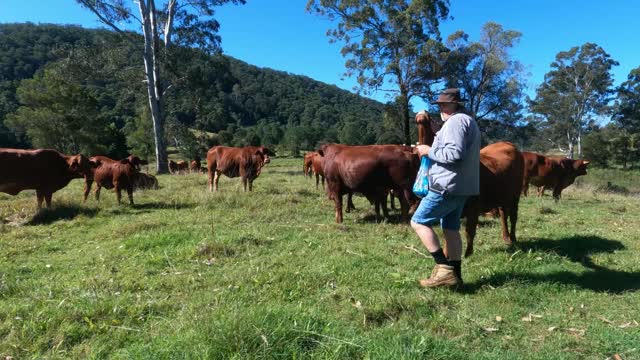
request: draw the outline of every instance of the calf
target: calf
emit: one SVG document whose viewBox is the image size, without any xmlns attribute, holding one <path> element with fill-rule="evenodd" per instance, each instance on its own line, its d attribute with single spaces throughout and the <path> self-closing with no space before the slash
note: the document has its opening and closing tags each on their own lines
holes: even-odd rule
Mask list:
<svg viewBox="0 0 640 360">
<path fill-rule="evenodd" d="M 108 189 L 114 189 L 116 193 L 118 204 L 121 204 L 121 193 L 122 189 L 126 190 L 128 195 L 130 204 L 133 205 L 133 186 L 135 179 L 134 179 L 139 173 L 129 159 L 126 158 L 116 162 L 105 163 L 96 168 L 93 176 L 96 184 L 95 197 L 98 202 L 102 186 Z"/>
<path fill-rule="evenodd" d="M 321 178 L 322 188 L 325 189 L 325 177 L 323 167 L 323 157 L 315 151 L 312 157 L 312 171 L 315 176 L 316 180 L 316 190 L 318 187 Z M 352 202 L 349 199 L 350 206 L 353 206 Z M 349 211 L 349 204 L 348 209 Z"/>
<path fill-rule="evenodd" d="M 90 158 L 91 162 L 95 163 L 95 167 L 92 168 L 90 173 L 84 176 L 85 184 L 83 196 L 85 203 L 89 195 L 94 181 L 94 176 L 96 169 L 104 165 L 111 164 L 119 162 L 106 156 L 98 155 Z M 148 161 L 142 160 L 136 155 L 131 155 L 125 158 L 130 163 L 137 172 L 139 172 L 141 165 L 147 165 Z"/>
<path fill-rule="evenodd" d="M 46 207 L 50 207 L 53 193 L 63 188 L 74 178 L 81 178 L 91 173 L 96 164 L 80 154 L 72 156 L 63 155 L 57 151 L 48 149 L 25 150 L 5 148 L 0 148 L 0 168 L 2 172 L 0 179 L 0 191 L 12 195 L 16 195 L 24 190 L 31 189 L 36 190 L 37 204 L 39 210 L 42 206 L 43 199 L 46 203 Z"/>
<path fill-rule="evenodd" d="M 152 175 L 148 174 L 140 173 L 136 173 L 133 177 L 133 190 L 144 189 L 150 189 L 157 190 L 159 187 L 158 181 L 156 177 Z"/>
<path fill-rule="evenodd" d="M 190 173 L 196 173 L 200 172 L 201 168 L 201 161 L 199 157 L 191 161 L 189 165 L 189 169 Z"/>
<path fill-rule="evenodd" d="M 186 161 L 182 160 L 175 161 L 171 160 L 169 160 L 169 164 L 168 165 L 170 173 L 175 175 L 176 174 L 183 174 L 187 172 L 189 168 L 189 164 Z"/>
<path fill-rule="evenodd" d="M 324 144 L 318 152 L 323 158 L 323 169 L 327 185 L 328 198 L 335 201 L 336 222 L 340 224 L 343 220 L 342 209 L 342 196 L 346 194 L 361 193 L 376 206 L 376 215 L 384 203 L 389 189 L 393 189 L 398 194 L 404 194 L 400 197 L 401 211 L 404 220 L 408 219 L 408 208 L 411 197 L 411 190 L 418 168 L 418 159 L 410 147 L 397 145 L 384 145 L 352 146 L 336 144 Z M 382 207 L 387 217 L 386 206 Z"/>
<path fill-rule="evenodd" d="M 221 146 L 215 146 L 208 150 L 207 157 L 209 191 L 218 191 L 218 182 L 221 173 L 231 178 L 241 177 L 244 191 L 252 191 L 252 183 L 260 174 L 262 167 L 270 162 L 269 156 L 275 155 L 272 151 L 263 146 L 258 147 L 252 146 L 238 148 Z"/>
</svg>

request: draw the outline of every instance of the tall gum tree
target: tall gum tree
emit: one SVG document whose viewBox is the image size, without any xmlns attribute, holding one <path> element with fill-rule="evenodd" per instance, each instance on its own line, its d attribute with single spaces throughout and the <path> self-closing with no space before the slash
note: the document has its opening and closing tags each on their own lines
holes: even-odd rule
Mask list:
<svg viewBox="0 0 640 360">
<path fill-rule="evenodd" d="M 176 83 L 171 83 L 162 73 L 162 64 L 167 58 L 172 46 L 195 47 L 207 52 L 214 53 L 220 51 L 219 23 L 213 18 L 215 7 L 227 3 L 244 4 L 246 0 L 167 0 L 158 5 L 155 0 L 139 0 L 129 3 L 124 0 L 76 0 L 80 5 L 94 13 L 102 23 L 126 37 L 135 44 L 139 44 L 143 39 L 143 51 L 144 71 L 154 135 L 157 173 L 168 173 L 168 160 L 164 130 L 163 98 Z M 139 26 L 142 33 L 142 39 L 129 32 L 127 26 L 132 24 Z"/>
<path fill-rule="evenodd" d="M 614 91 L 611 71 L 612 67 L 618 65 L 603 48 L 593 43 L 586 43 L 581 46 L 574 47 L 567 51 L 559 52 L 551 66 L 551 70 L 545 75 L 544 82 L 536 89 L 536 97 L 530 103 L 530 110 L 543 117 L 549 130 L 549 140 L 555 143 L 566 142 L 568 148 L 566 152 L 569 157 L 574 158 L 576 145 L 578 157 L 582 157 L 582 137 L 585 131 L 596 121 L 597 117 L 610 114 L 612 109 L 610 105 Z"/>
<path fill-rule="evenodd" d="M 431 87 L 441 79 L 442 59 L 446 49 L 442 43 L 439 29 L 440 21 L 448 19 L 449 0 L 308 0 L 307 11 L 337 22 L 337 27 L 326 32 L 332 42 L 341 41 L 345 44 L 340 51 L 346 59 L 346 77 L 356 76 L 358 84 L 357 90 L 366 94 L 380 91 L 395 95 L 395 101 L 400 107 L 400 114 L 403 124 L 404 140 L 407 144 L 411 143 L 410 132 L 410 100 L 415 96 L 428 97 L 432 95 Z"/>
</svg>

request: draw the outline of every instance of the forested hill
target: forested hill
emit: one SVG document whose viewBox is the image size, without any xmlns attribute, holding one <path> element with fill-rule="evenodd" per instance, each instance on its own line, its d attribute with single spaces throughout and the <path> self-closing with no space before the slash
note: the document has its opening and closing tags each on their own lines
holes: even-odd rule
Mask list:
<svg viewBox="0 0 640 360">
<path fill-rule="evenodd" d="M 0 24 L 0 147 L 51 146 L 64 151 L 103 152 L 118 156 L 130 151 L 144 153 L 151 151 L 151 123 L 146 108 L 146 89 L 142 83 L 143 67 L 140 49 L 109 31 L 47 24 L 40 25 L 28 24 Z M 179 145 L 186 152 L 195 153 L 214 143 L 233 145 L 264 144 L 295 150 L 314 147 L 318 142 L 333 141 L 356 144 L 376 143 L 380 138 L 393 139 L 395 129 L 385 129 L 382 123 L 384 108 L 383 104 L 307 77 L 254 66 L 228 56 L 212 56 L 188 49 L 178 49 L 167 55 L 173 58 L 163 70 L 173 85 L 166 99 L 167 132 L 171 145 Z"/>
</svg>

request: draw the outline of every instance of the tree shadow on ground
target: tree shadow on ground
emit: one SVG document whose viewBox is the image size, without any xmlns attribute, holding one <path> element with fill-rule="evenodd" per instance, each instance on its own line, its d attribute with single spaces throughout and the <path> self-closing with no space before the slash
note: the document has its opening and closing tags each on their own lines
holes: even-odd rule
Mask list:
<svg viewBox="0 0 640 360">
<path fill-rule="evenodd" d="M 531 251 L 538 252 L 551 252 L 575 262 L 583 264 L 585 267 L 593 269 L 605 269 L 595 264 L 594 264 L 589 256 L 593 254 L 604 253 L 611 253 L 617 250 L 622 250 L 626 248 L 621 242 L 596 236 L 588 235 L 584 236 L 578 235 L 557 239 L 547 239 L 535 238 L 525 241 L 517 242 L 512 249 L 519 249 L 525 252 Z"/>
<path fill-rule="evenodd" d="M 356 215 L 358 216 L 357 223 L 377 223 L 400 224 L 408 224 L 408 220 L 403 219 L 400 213 L 391 213 L 391 209 L 389 216 L 385 218 L 382 214 L 378 218 L 373 210 L 361 215 Z"/>
<path fill-rule="evenodd" d="M 150 202 L 146 202 L 141 204 L 135 204 L 131 206 L 133 209 L 140 210 L 166 209 L 176 209 L 174 210 L 190 209 L 194 208 L 196 205 L 192 203 L 178 203 Z"/>
<path fill-rule="evenodd" d="M 628 272 L 609 269 L 595 264 L 591 259 L 590 255 L 601 253 L 611 253 L 617 250 L 625 249 L 624 245 L 619 241 L 607 239 L 596 236 L 583 236 L 578 235 L 559 239 L 535 239 L 517 243 L 514 248 L 524 251 L 541 252 L 552 252 L 560 256 L 565 257 L 571 261 L 582 264 L 587 270 L 581 273 L 577 273 L 566 271 L 555 272 L 547 274 L 521 273 L 499 273 L 474 283 L 467 284 L 460 290 L 465 293 L 474 293 L 486 285 L 496 287 L 512 281 L 535 284 L 540 283 L 555 283 L 571 285 L 597 292 L 604 292 L 619 293 L 640 290 L 640 272 Z"/>
<path fill-rule="evenodd" d="M 94 217 L 99 211 L 98 209 L 85 207 L 74 205 L 58 205 L 51 208 L 44 208 L 37 212 L 25 225 L 46 225 L 61 220 L 70 220 L 80 215 L 91 217 Z"/>
</svg>

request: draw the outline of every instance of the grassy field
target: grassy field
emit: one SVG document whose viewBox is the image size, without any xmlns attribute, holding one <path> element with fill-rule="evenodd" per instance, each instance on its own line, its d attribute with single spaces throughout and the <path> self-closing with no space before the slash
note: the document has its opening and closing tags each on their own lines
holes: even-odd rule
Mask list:
<svg viewBox="0 0 640 360">
<path fill-rule="evenodd" d="M 14 198 L 0 193 L 0 358 L 137 358 L 160 359 L 232 358 L 407 359 L 604 359 L 618 354 L 624 359 L 640 359 L 640 204 L 638 196 L 594 192 L 609 181 L 631 193 L 640 192 L 640 173 L 595 170 L 566 191 L 558 204 L 547 198 L 523 198 L 520 208 L 519 243 L 511 249 L 502 245 L 498 220 L 484 219 L 478 232 L 475 254 L 462 263 L 466 284 L 460 291 L 419 289 L 417 279 L 427 276 L 434 264 L 408 224 L 374 223 L 367 200 L 356 198 L 357 212 L 345 215 L 345 224 L 334 224 L 333 204 L 301 174 L 301 159 L 275 159 L 254 183 L 254 194 L 242 193 L 239 179 L 221 179 L 219 194 L 206 193 L 206 175 L 160 176 L 161 190 L 135 193 L 136 206 L 117 206 L 114 193 L 104 191 L 99 205 L 93 199 L 82 205 L 82 181 L 76 180 L 53 196 L 54 209 L 36 212 L 33 192 L 24 192 Z"/>
</svg>

